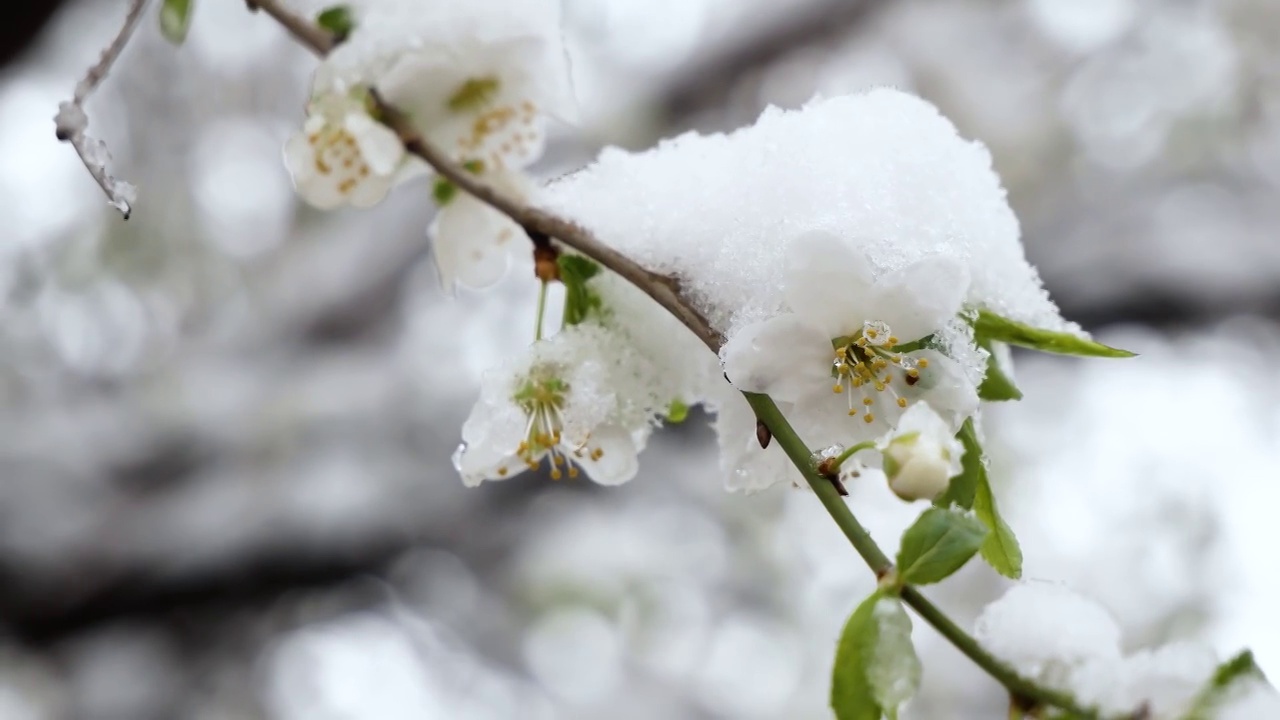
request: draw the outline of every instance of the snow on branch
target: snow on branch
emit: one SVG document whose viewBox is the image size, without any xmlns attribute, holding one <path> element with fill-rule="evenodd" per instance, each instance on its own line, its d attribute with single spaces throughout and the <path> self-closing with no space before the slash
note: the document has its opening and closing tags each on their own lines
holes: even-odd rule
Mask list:
<svg viewBox="0 0 1280 720">
<path fill-rule="evenodd" d="M 103 52 L 97 63 L 90 67 L 83 78 L 76 85 L 72 99 L 61 103 L 55 118 L 57 139 L 72 145 L 90 173 L 104 191 L 110 203 L 120 211 L 125 219 L 129 218 L 137 193 L 135 186 L 110 174 L 106 166 L 110 159 L 110 154 L 104 142 L 87 134 L 88 120 L 83 104 L 107 75 L 128 42 L 142 15 L 147 0 L 130 0 L 128 12 L 123 24 L 116 36 Z"/>
</svg>

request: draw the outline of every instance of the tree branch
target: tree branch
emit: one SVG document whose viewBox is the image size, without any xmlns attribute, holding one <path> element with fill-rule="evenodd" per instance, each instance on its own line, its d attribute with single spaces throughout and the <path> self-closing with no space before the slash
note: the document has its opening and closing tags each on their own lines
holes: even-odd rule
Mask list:
<svg viewBox="0 0 1280 720">
<path fill-rule="evenodd" d="M 602 242 L 588 230 L 576 224 L 507 197 L 462 168 L 424 140 L 405 115 L 388 104 L 374 91 L 378 112 L 384 123 L 398 134 L 407 151 L 424 161 L 443 178 L 511 218 L 531 235 L 540 234 L 555 238 L 565 245 L 591 258 L 639 288 L 684 324 L 713 352 L 717 352 L 724 340 L 699 311 L 681 297 L 678 280 L 648 270 Z M 278 21 L 302 44 L 322 57 L 331 51 L 336 44 L 330 34 L 287 8 L 278 0 L 247 0 L 249 7 L 259 9 Z"/>
<path fill-rule="evenodd" d="M 99 59 L 76 85 L 72 99 L 61 104 L 55 118 L 57 138 L 72 145 L 89 172 L 107 196 L 110 203 L 119 209 L 125 220 L 129 218 L 136 191 L 132 185 L 113 176 L 106 169 L 108 154 L 105 144 L 87 135 L 88 119 L 83 104 L 105 78 L 129 41 L 141 18 L 147 0 L 131 0 L 124 23 L 116 36 L 103 52 Z"/>
<path fill-rule="evenodd" d="M 432 167 L 439 175 L 521 225 L 531 236 L 548 235 L 600 263 L 645 292 L 689 328 L 714 352 L 718 351 L 724 339 L 689 302 L 682 297 L 677 280 L 649 271 L 601 241 L 588 230 L 572 222 L 524 204 L 483 183 L 426 141 L 403 113 L 390 106 L 374 90 L 373 95 L 381 120 L 399 136 L 406 149 Z M 769 396 L 743 392 L 744 397 L 798 469 L 860 556 L 879 579 L 894 568 L 892 563 L 853 514 L 832 483 L 819 475 L 811 459 L 811 452 Z M 904 587 L 901 596 L 920 616 L 1015 696 L 1039 704 L 1057 707 L 1084 719 L 1097 719 L 1095 711 L 1080 707 L 1069 694 L 1046 688 L 1026 679 L 981 647 L 974 639 L 912 587 Z M 247 0 L 250 6 L 261 9 L 283 24 L 295 38 L 322 56 L 335 46 L 331 37 L 275 0 Z"/>
<path fill-rule="evenodd" d="M 818 473 L 809 448 L 800 438 L 772 399 L 765 394 L 743 393 L 759 419 L 768 426 L 774 438 L 798 469 L 847 538 L 878 579 L 893 570 L 893 564 L 854 515 L 833 484 Z M 1098 713 L 1080 706 L 1070 694 L 1043 687 L 1019 675 L 1017 671 L 986 651 L 977 641 L 912 586 L 903 586 L 900 598 L 958 649 L 1014 695 L 1032 705 L 1045 705 L 1060 708 L 1083 720 L 1098 719 Z"/>
</svg>

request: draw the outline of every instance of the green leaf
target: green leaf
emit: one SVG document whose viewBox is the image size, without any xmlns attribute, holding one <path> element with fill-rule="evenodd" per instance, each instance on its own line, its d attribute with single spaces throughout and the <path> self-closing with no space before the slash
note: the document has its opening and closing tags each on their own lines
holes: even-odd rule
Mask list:
<svg viewBox="0 0 1280 720">
<path fill-rule="evenodd" d="M 989 352 L 984 379 L 978 390 L 979 397 L 984 400 L 993 401 L 999 401 L 1020 400 L 1023 396 L 1010 377 L 1002 369 L 996 357 L 990 340 L 979 341 L 979 345 Z"/>
<path fill-rule="evenodd" d="M 1245 650 L 1218 666 L 1208 683 L 1197 695 L 1190 709 L 1182 720 L 1210 720 L 1221 703 L 1230 697 L 1237 684 L 1251 681 L 1265 683 L 1266 679 L 1265 675 L 1257 665 L 1251 651 Z"/>
<path fill-rule="evenodd" d="M 666 413 L 666 418 L 667 422 L 675 424 L 681 423 L 687 419 L 690 410 L 689 406 L 679 399 L 674 399 L 670 403 Z"/>
<path fill-rule="evenodd" d="M 868 660 L 872 654 L 879 633 L 874 617 L 876 604 L 884 596 L 877 592 L 864 600 L 855 610 L 845 625 L 837 649 L 833 670 L 830 702 L 837 720 L 880 720 L 882 712 L 868 676 Z"/>
<path fill-rule="evenodd" d="M 938 582 L 956 572 L 979 550 L 989 532 L 985 525 L 976 518 L 954 510 L 931 507 L 924 512 L 910 528 L 904 533 L 897 559 L 898 575 L 904 583 L 925 584 Z"/>
<path fill-rule="evenodd" d="M 180 45 L 185 41 L 189 28 L 194 7 L 194 0 L 164 0 L 160 12 L 160 27 L 163 36 L 173 44 Z"/>
<path fill-rule="evenodd" d="M 991 567 L 1004 576 L 1013 579 L 1021 578 L 1023 556 L 1017 539 L 1010 527 L 999 514 L 986 473 L 983 472 L 976 490 L 974 502 L 974 509 L 978 518 L 990 531 L 980 549 L 981 555 Z"/>
<path fill-rule="evenodd" d="M 346 5 L 335 5 L 321 11 L 316 18 L 316 23 L 321 27 L 330 32 L 336 40 L 340 41 L 348 37 L 355 27 L 355 21 L 350 7 Z"/>
<path fill-rule="evenodd" d="M 981 446 L 978 440 L 972 418 L 966 420 L 956 437 L 960 440 L 964 448 L 964 454 L 962 458 L 962 472 L 951 479 L 947 490 L 934 501 L 935 506 L 944 508 L 954 505 L 966 509 L 972 509 L 977 488 L 980 482 L 986 482 L 986 469 L 984 464 Z"/>
<path fill-rule="evenodd" d="M 992 341 L 998 341 L 1051 353 L 1085 356 L 1119 358 L 1136 356 L 1132 352 L 1107 346 L 1069 333 L 1041 329 L 1003 317 L 987 310 L 980 310 L 973 322 L 976 340 L 980 343 Z"/>
<path fill-rule="evenodd" d="M 600 272 L 600 265 L 580 255 L 561 254 L 557 260 L 560 273 L 560 279 L 566 290 L 564 306 L 563 325 L 567 327 L 582 323 L 593 310 L 598 310 L 603 306 L 600 297 L 588 284 L 589 280 Z"/>
<path fill-rule="evenodd" d="M 873 607 L 872 615 L 876 641 L 871 646 L 869 656 L 865 658 L 867 678 L 876 702 L 892 720 L 896 720 L 898 708 L 915 694 L 919 687 L 922 674 L 921 663 L 915 651 L 911 636 L 912 624 L 900 600 L 895 597 L 881 597 Z"/>
</svg>

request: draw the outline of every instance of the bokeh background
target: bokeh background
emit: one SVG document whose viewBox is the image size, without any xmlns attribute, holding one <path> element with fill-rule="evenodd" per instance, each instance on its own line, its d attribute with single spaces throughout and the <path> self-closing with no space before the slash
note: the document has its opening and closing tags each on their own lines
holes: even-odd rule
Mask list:
<svg viewBox="0 0 1280 720">
<path fill-rule="evenodd" d="M 839 628 L 872 580 L 809 494 L 780 489 L 748 497 L 721 492 L 706 417 L 698 414 L 652 441 L 638 479 L 619 490 L 529 476 L 465 491 L 448 463 L 481 371 L 532 336 L 532 279 L 518 272 L 495 292 L 445 297 L 437 284 L 424 231 L 432 214 L 426 186 L 404 186 L 377 209 L 320 214 L 298 203 L 279 158 L 281 142 L 300 121 L 312 59 L 242 1 L 199 0 L 188 43 L 171 48 L 151 16 L 91 105 L 92 133 L 104 138 L 141 194 L 133 220 L 120 221 L 69 148 L 54 141 L 51 116 L 124 17 L 124 0 L 53 0 L 7 8 L 0 50 L 0 719 L 166 719 L 826 718 L 827 675 Z M 1018 356 L 1023 402 L 994 409 L 986 417 L 1000 500 L 1024 547 L 1029 579 L 1065 582 L 1101 601 L 1121 622 L 1130 651 L 1174 641 L 1205 642 L 1223 656 L 1250 645 L 1269 674 L 1280 675 L 1280 523 L 1280 327 L 1280 4 L 1266 0 L 564 0 L 582 124 L 558 130 L 540 172 L 550 177 L 581 165 L 606 143 L 639 149 L 685 129 L 722 130 L 749 124 L 762 108 L 889 83 L 922 94 L 992 150 L 1024 229 L 1027 251 L 1068 316 L 1141 358 L 1106 362 Z M 910 718 L 1004 718 L 1000 688 L 917 622 L 926 677 Z M 1006 586 L 977 562 L 931 594 L 966 624 Z M 888 548 L 914 513 L 872 482 L 856 489 L 853 502 Z"/>
</svg>

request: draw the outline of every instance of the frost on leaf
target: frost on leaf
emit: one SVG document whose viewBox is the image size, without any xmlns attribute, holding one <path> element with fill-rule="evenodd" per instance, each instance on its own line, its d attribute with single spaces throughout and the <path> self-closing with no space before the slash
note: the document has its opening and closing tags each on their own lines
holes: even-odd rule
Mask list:
<svg viewBox="0 0 1280 720">
<path fill-rule="evenodd" d="M 867 668 L 868 678 L 877 702 L 892 717 L 897 717 L 897 708 L 913 697 L 919 687 L 922 673 L 921 663 L 915 651 L 911 636 L 912 624 L 900 601 L 896 598 L 886 597 L 877 601 L 874 607 L 873 618 L 877 631 L 876 642 L 872 648 Z"/>
</svg>

